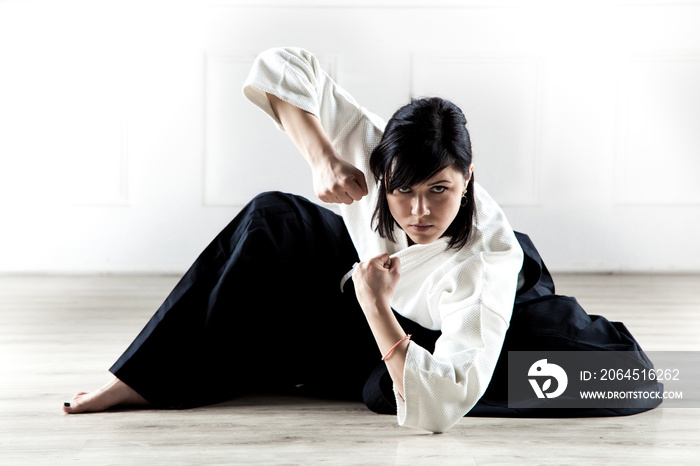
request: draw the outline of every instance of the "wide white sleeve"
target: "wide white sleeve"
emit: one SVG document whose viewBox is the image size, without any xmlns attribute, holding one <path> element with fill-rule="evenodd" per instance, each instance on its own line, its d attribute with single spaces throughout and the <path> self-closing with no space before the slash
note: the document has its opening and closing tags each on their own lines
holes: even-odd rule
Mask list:
<svg viewBox="0 0 700 466">
<path fill-rule="evenodd" d="M 340 156 L 362 169 L 366 165 L 367 152 L 380 140 L 384 125 L 382 120 L 359 105 L 349 93 L 335 83 L 321 67 L 317 58 L 308 50 L 292 47 L 270 49 L 263 52 L 256 58 L 243 88 L 244 96 L 269 115 L 280 129 L 284 130 L 280 122 L 275 115 L 265 94 L 269 93 L 295 106 L 316 116 Z"/>
<path fill-rule="evenodd" d="M 487 388 L 499 357 L 512 312 L 518 274 L 522 264 L 523 253 L 504 216 L 500 213 L 503 223 L 493 235 L 489 232 L 477 242 L 481 249 L 438 282 L 432 292 L 434 305 L 439 307 L 441 335 L 432 354 L 417 344 L 409 344 L 404 371 L 404 397 L 396 396 L 398 408 L 398 421 L 400 425 L 436 432 L 442 432 L 454 425 L 477 403 Z"/>
</svg>

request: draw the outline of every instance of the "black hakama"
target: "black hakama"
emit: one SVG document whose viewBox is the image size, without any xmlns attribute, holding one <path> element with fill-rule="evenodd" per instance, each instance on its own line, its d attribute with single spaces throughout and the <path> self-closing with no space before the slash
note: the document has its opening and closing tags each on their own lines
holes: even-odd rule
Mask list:
<svg viewBox="0 0 700 466">
<path fill-rule="evenodd" d="M 381 413 L 396 413 L 391 381 L 372 334 L 349 281 L 343 294 L 339 280 L 359 259 L 341 216 L 298 196 L 274 192 L 257 196 L 223 229 L 195 261 L 158 310 L 110 371 L 156 407 L 185 408 L 221 402 L 241 394 L 267 392 L 363 400 L 370 410 Z M 469 414 L 480 416 L 593 416 L 631 414 L 648 409 L 589 410 L 511 409 L 507 407 L 507 352 L 541 350 L 611 350 L 636 352 L 641 360 L 653 367 L 633 337 L 622 324 L 586 314 L 574 298 L 556 295 L 552 278 L 529 237 L 516 233 L 525 254 L 522 276 L 526 280 L 516 295 L 513 315 L 494 375 L 486 393 Z M 431 351 L 441 332 L 430 330 L 396 314 L 405 331 L 413 335 L 413 341 Z"/>
</svg>

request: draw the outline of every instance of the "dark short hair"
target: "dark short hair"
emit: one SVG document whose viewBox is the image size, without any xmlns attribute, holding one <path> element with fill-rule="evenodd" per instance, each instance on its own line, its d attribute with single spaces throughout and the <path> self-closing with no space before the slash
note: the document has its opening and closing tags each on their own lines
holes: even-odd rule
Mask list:
<svg viewBox="0 0 700 466">
<path fill-rule="evenodd" d="M 436 97 L 430 98 L 412 99 L 410 103 L 396 111 L 387 124 L 381 141 L 374 149 L 370 158 L 370 168 L 375 178 L 381 181 L 377 203 L 372 219 L 372 223 L 381 237 L 395 242 L 394 227 L 398 224 L 391 214 L 386 195 L 397 189 L 421 184 L 448 167 L 452 167 L 467 177 L 472 160 L 471 140 L 466 125 L 467 121 L 461 109 L 448 100 Z M 466 245 L 476 216 L 474 197 L 474 176 L 472 175 L 467 187 L 467 205 L 460 208 L 456 217 L 443 235 L 449 238 L 448 248 L 461 248 Z"/>
</svg>

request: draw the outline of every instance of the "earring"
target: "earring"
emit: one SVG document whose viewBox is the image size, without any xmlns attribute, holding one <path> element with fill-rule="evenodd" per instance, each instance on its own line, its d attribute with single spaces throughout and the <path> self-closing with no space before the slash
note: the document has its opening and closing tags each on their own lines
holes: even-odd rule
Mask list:
<svg viewBox="0 0 700 466">
<path fill-rule="evenodd" d="M 468 203 L 468 200 L 466 196 L 467 191 L 465 189 L 465 192 L 464 192 L 460 202 L 461 207 L 465 207 Z"/>
</svg>

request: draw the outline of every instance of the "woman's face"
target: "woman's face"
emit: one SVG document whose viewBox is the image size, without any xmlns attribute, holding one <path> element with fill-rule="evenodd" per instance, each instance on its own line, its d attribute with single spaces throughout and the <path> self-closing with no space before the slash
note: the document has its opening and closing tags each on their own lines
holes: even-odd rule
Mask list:
<svg viewBox="0 0 700 466">
<path fill-rule="evenodd" d="M 471 165 L 468 179 L 459 171 L 451 167 L 446 168 L 422 184 L 401 188 L 387 194 L 387 200 L 391 214 L 413 243 L 418 244 L 428 244 L 434 242 L 443 235 L 458 213 L 461 206 L 461 200 L 474 167 Z"/>
</svg>

